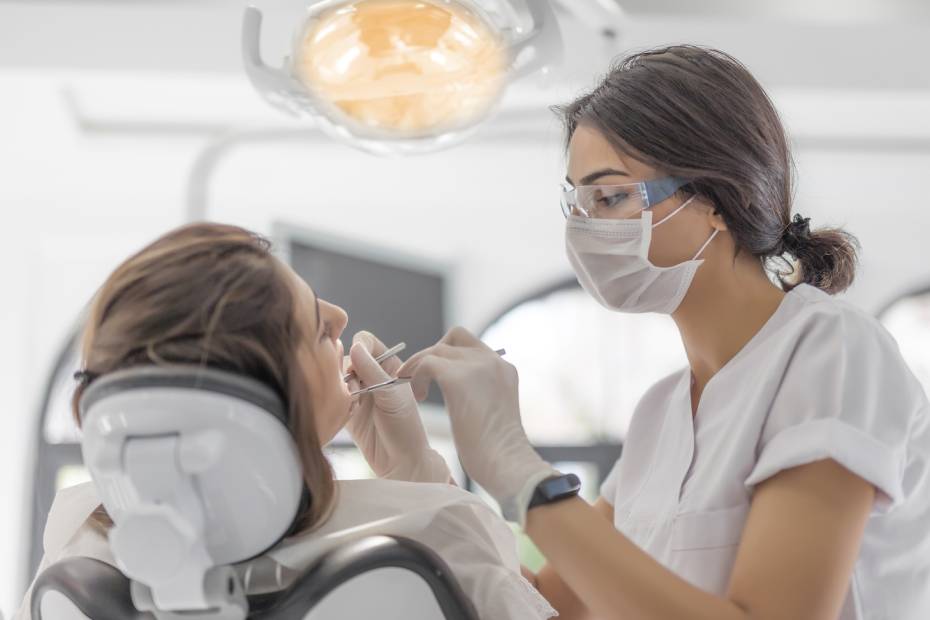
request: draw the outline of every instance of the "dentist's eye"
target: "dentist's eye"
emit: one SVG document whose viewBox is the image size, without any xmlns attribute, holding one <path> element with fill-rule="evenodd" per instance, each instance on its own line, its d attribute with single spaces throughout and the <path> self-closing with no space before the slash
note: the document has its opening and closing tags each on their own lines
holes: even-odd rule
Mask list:
<svg viewBox="0 0 930 620">
<path fill-rule="evenodd" d="M 630 197 L 629 193 L 620 192 L 612 195 L 602 197 L 601 201 L 599 201 L 603 203 L 603 206 L 609 207 L 613 207 L 618 205 L 626 201 Z"/>
</svg>

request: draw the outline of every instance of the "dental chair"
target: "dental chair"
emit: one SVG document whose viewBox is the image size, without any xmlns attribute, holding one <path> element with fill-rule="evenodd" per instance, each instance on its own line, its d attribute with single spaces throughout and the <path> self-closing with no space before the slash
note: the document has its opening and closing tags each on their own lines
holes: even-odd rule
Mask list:
<svg viewBox="0 0 930 620">
<path fill-rule="evenodd" d="M 275 392 L 259 381 L 219 370 L 185 366 L 165 367 L 145 366 L 107 374 L 91 382 L 79 402 L 83 429 L 82 453 L 104 507 L 114 523 L 108 537 L 117 568 L 91 558 L 71 557 L 50 566 L 36 579 L 30 606 L 34 620 L 332 620 L 341 619 L 414 620 L 477 620 L 477 613 L 442 560 L 427 547 L 403 537 L 364 536 L 322 554 L 284 590 L 253 595 L 245 593 L 241 567 L 294 531 L 296 519 L 313 500 L 304 484 L 297 448 L 288 428 L 286 407 Z"/>
</svg>

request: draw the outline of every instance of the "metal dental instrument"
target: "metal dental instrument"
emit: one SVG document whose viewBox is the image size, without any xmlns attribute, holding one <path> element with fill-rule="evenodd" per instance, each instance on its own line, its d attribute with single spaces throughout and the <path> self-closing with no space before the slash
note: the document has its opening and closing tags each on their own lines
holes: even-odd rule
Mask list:
<svg viewBox="0 0 930 620">
<path fill-rule="evenodd" d="M 402 342 L 388 349 L 383 353 L 375 358 L 375 361 L 379 363 L 405 350 L 406 344 Z M 343 381 L 348 381 L 355 375 L 354 371 L 351 371 L 343 375 Z"/>
<path fill-rule="evenodd" d="M 411 378 L 394 378 L 387 381 L 377 384 L 352 392 L 351 393 L 352 396 L 358 396 L 391 386 L 404 384 L 410 382 Z"/>
<path fill-rule="evenodd" d="M 387 381 L 377 384 L 352 392 L 351 393 L 352 396 L 357 396 L 396 385 L 400 385 L 408 383 L 411 381 L 411 377 L 396 377 Z M 499 349 L 494 352 L 501 356 L 506 355 L 506 349 Z"/>
</svg>

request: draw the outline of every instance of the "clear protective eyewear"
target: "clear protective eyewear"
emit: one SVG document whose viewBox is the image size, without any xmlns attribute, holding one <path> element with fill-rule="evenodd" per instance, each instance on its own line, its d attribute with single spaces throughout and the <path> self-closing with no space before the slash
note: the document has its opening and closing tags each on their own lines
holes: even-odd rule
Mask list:
<svg viewBox="0 0 930 620">
<path fill-rule="evenodd" d="M 640 217 L 641 212 L 669 198 L 691 180 L 681 177 L 666 177 L 658 179 L 619 185 L 591 185 L 574 187 L 567 183 L 562 184 L 561 208 L 566 219 L 571 215 L 597 219 L 627 219 Z"/>
</svg>

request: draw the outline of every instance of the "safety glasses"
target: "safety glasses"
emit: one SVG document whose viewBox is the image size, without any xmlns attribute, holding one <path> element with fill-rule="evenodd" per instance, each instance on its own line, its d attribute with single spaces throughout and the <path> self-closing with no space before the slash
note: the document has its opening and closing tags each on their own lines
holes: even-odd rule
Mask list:
<svg viewBox="0 0 930 620">
<path fill-rule="evenodd" d="M 642 211 L 651 207 L 670 197 L 691 180 L 681 177 L 666 177 L 658 179 L 619 185 L 594 185 L 574 187 L 567 183 L 562 184 L 561 208 L 565 218 L 575 215 L 587 218 L 606 219 L 623 219 L 639 217 Z"/>
</svg>

